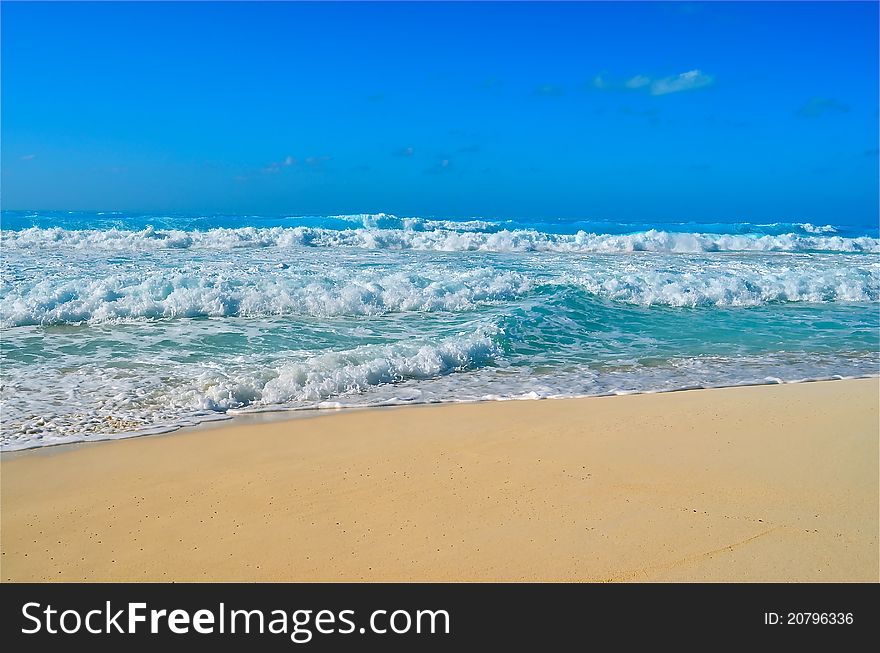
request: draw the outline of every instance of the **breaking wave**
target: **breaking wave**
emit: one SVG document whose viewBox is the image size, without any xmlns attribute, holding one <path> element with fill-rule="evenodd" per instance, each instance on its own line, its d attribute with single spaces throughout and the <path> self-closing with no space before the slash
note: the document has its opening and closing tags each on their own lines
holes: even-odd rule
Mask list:
<svg viewBox="0 0 880 653">
<path fill-rule="evenodd" d="M 103 230 L 71 230 L 58 227 L 46 228 L 33 227 L 17 231 L 2 231 L 2 243 L 5 248 L 134 250 L 187 249 L 226 250 L 240 248 L 347 248 L 457 252 L 552 252 L 576 254 L 645 252 L 668 253 L 741 252 L 880 252 L 880 239 L 868 236 L 846 237 L 835 235 L 788 233 L 775 235 L 690 233 L 652 230 L 631 234 L 601 234 L 579 231 L 574 234 L 557 234 L 528 229 L 502 229 L 495 231 L 466 230 L 459 227 L 451 230 L 444 225 L 429 228 L 422 229 L 402 228 L 380 228 L 330 229 L 318 227 L 267 227 L 218 228 L 201 231 L 147 228 L 135 231 L 114 228 Z"/>
</svg>

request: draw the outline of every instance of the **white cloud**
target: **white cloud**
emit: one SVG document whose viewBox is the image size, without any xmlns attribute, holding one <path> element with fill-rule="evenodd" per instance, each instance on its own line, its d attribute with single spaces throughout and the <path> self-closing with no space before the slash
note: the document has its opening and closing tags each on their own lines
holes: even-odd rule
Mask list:
<svg viewBox="0 0 880 653">
<path fill-rule="evenodd" d="M 274 174 L 280 172 L 281 167 L 291 167 L 297 165 L 297 159 L 289 155 L 281 161 L 271 162 L 262 169 L 264 173 Z"/>
<path fill-rule="evenodd" d="M 452 168 L 452 161 L 449 159 L 441 156 L 437 159 L 436 163 L 426 170 L 425 171 L 426 174 L 441 174 L 450 171 Z"/>
<path fill-rule="evenodd" d="M 696 69 L 681 74 L 656 80 L 651 83 L 650 89 L 651 95 L 663 95 L 671 93 L 695 89 L 707 86 L 713 83 L 714 79 L 712 76 L 703 74 L 700 70 Z"/>
<path fill-rule="evenodd" d="M 324 162 L 331 160 L 332 157 L 325 155 L 320 156 L 310 156 L 305 159 L 305 164 L 312 166 L 316 166 L 321 164 Z"/>
<path fill-rule="evenodd" d="M 36 154 L 27 154 L 22 156 L 19 158 L 23 161 L 28 161 L 32 160 L 36 158 Z"/>
<path fill-rule="evenodd" d="M 625 82 L 625 87 L 631 89 L 636 89 L 641 88 L 645 86 L 650 85 L 652 80 L 648 77 L 644 75 L 636 75 Z"/>
<path fill-rule="evenodd" d="M 644 74 L 637 74 L 624 80 L 606 78 L 603 73 L 596 75 L 591 82 L 593 88 L 604 91 L 618 91 L 622 90 L 643 92 L 647 92 L 653 95 L 661 95 L 700 88 L 710 85 L 715 81 L 713 76 L 705 74 L 700 69 L 695 69 L 680 74 L 661 78 L 653 78 Z"/>
</svg>

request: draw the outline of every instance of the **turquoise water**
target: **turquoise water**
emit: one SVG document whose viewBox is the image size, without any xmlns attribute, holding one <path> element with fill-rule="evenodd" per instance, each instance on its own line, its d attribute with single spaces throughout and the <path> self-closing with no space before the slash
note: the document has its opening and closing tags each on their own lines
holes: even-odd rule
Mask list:
<svg viewBox="0 0 880 653">
<path fill-rule="evenodd" d="M 196 216 L 3 212 L 0 296 L 4 450 L 161 431 L 246 411 L 430 402 L 575 396 L 873 375 L 880 364 L 880 242 L 876 228 L 799 224 L 636 224 L 550 220 L 542 222 L 433 220 L 377 215 L 322 217 Z"/>
</svg>

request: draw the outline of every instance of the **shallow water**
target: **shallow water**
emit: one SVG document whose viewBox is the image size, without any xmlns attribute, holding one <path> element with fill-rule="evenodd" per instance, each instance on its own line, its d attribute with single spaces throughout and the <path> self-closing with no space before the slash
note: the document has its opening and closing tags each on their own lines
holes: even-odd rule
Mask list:
<svg viewBox="0 0 880 653">
<path fill-rule="evenodd" d="M 654 224 L 427 220 L 377 215 L 302 218 L 3 212 L 1 292 L 3 447 L 9 449 L 164 430 L 242 411 L 399 403 L 593 395 L 878 374 L 880 299 L 880 242 L 876 229 L 804 224 Z"/>
</svg>

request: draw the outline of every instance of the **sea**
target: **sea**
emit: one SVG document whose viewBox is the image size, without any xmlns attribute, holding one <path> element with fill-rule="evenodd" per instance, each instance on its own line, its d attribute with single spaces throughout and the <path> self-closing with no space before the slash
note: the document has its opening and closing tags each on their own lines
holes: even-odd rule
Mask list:
<svg viewBox="0 0 880 653">
<path fill-rule="evenodd" d="M 644 223 L 603 221 L 427 218 L 374 214 L 327 216 L 259 216 L 3 211 L 0 224 L 0 445 L 5 450 L 160 433 L 255 411 L 291 411 L 446 402 L 519 400 L 623 394 L 880 375 L 880 239 L 877 227 L 793 222 Z"/>
</svg>

